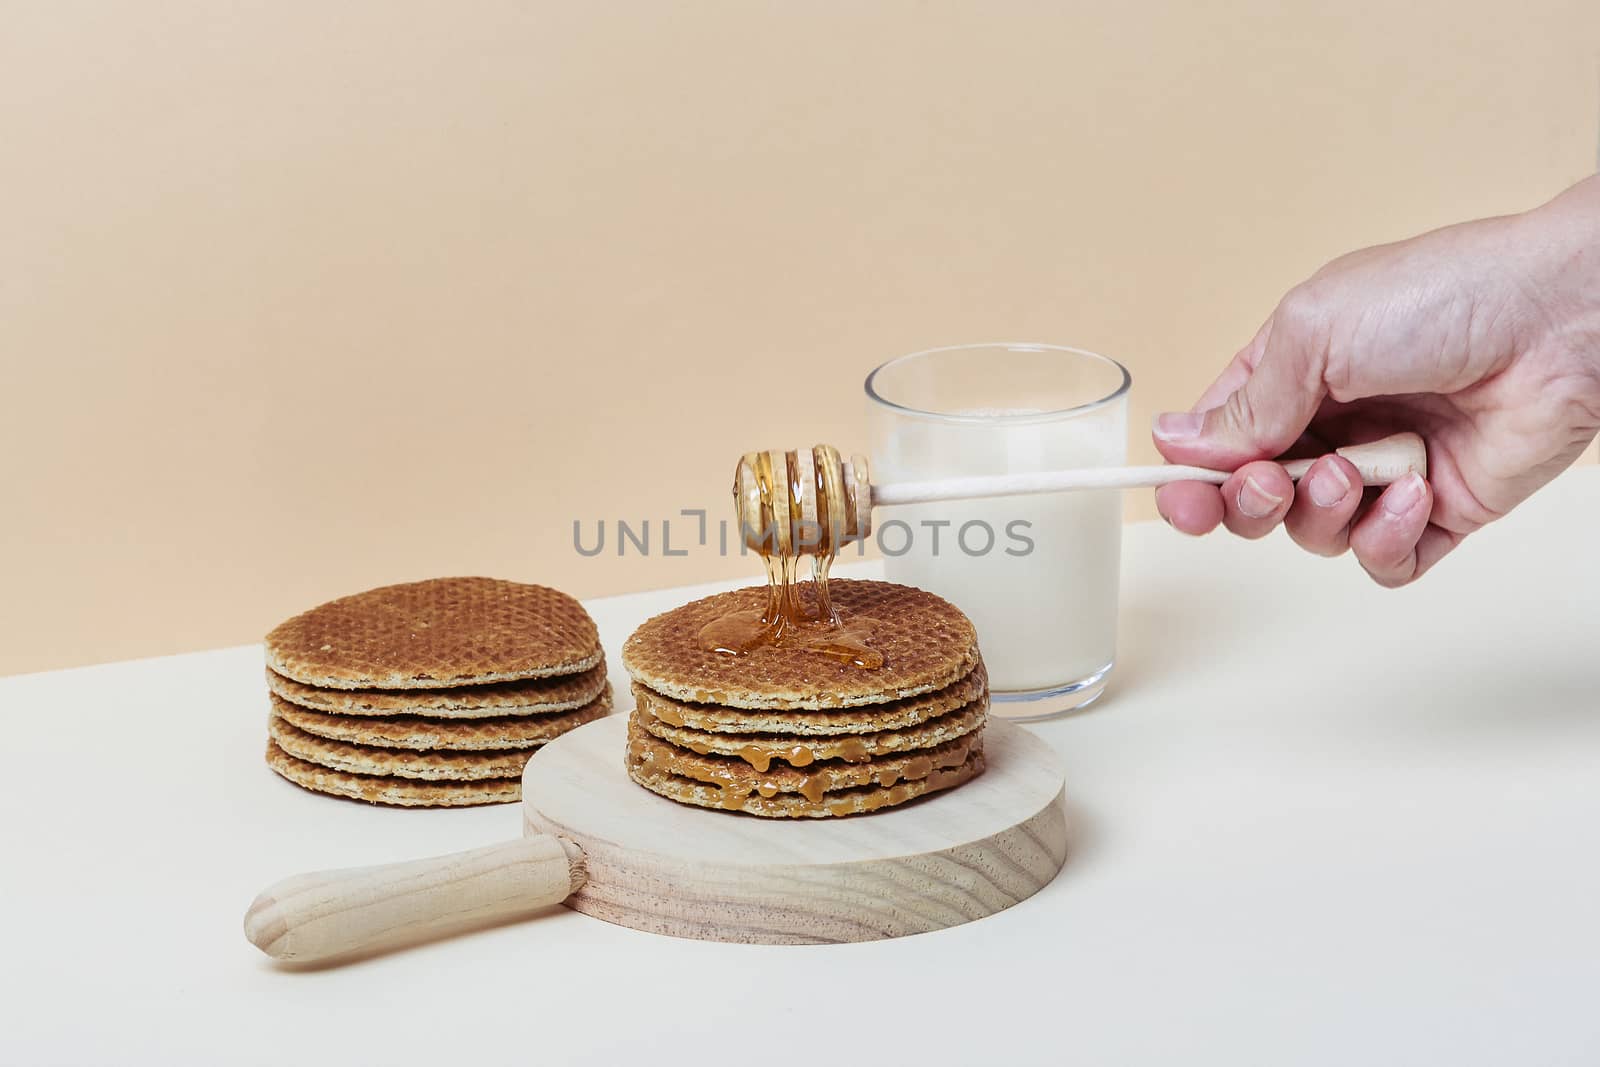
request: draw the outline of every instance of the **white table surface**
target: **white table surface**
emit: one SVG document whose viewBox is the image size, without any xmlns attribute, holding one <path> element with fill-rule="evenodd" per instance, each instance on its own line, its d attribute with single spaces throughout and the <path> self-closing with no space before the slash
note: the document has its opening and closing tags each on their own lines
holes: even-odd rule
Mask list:
<svg viewBox="0 0 1600 1067">
<path fill-rule="evenodd" d="M 802 948 L 699 943 L 638 933 L 566 911 L 337 969 L 294 973 L 268 961 L 242 938 L 241 913 L 260 887 L 297 870 L 373 863 L 484 844 L 518 832 L 517 808 L 408 812 L 335 801 L 290 787 L 263 766 L 265 703 L 258 646 L 4 679 L 4 926 L 0 1062 L 183 1061 L 691 1064 L 826 1062 L 897 1063 L 1539 1064 L 1600 1063 L 1600 469 L 1571 471 L 1513 517 L 1475 537 L 1419 586 L 1393 593 L 1370 586 L 1351 561 L 1305 558 L 1280 535 L 1253 545 L 1220 536 L 1192 542 L 1156 523 L 1128 529 L 1120 663 L 1109 697 L 1090 713 L 1038 727 L 1067 765 L 1074 854 L 1050 888 L 1005 913 L 964 927 L 895 941 Z M 592 602 L 611 661 L 634 624 L 687 598 L 683 589 Z"/>
</svg>

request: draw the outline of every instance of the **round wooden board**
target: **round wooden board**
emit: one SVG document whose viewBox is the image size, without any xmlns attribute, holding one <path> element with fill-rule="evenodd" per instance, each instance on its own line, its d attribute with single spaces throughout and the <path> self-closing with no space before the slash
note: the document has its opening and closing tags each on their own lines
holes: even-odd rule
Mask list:
<svg viewBox="0 0 1600 1067">
<path fill-rule="evenodd" d="M 579 843 L 586 855 L 588 883 L 565 902 L 574 909 L 623 926 L 702 940 L 779 944 L 837 943 L 881 939 L 941 929 L 990 915 L 1025 899 L 1049 883 L 1065 862 L 1067 846 L 1063 777 L 1053 750 L 1024 728 L 992 719 L 985 732 L 986 773 L 950 791 L 868 815 L 819 819 L 770 819 L 691 807 L 658 796 L 633 783 L 624 772 L 626 716 L 616 715 L 584 725 L 544 747 L 526 766 L 523 784 L 525 832 L 558 834 Z"/>
</svg>

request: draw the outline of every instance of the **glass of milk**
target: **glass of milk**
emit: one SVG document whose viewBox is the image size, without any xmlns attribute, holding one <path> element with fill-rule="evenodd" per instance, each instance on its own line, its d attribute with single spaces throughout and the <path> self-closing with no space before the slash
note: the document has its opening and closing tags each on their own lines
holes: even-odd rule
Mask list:
<svg viewBox="0 0 1600 1067">
<path fill-rule="evenodd" d="M 1115 662 L 1122 508 L 1119 491 L 1102 489 L 881 508 L 873 520 L 888 580 L 927 589 L 957 604 L 974 622 L 989 675 L 993 714 L 1019 720 L 1048 718 L 1085 707 L 1103 693 Z M 1027 473 L 1124 464 L 1130 373 L 1114 360 L 1083 350 L 1048 345 L 996 343 L 938 348 L 903 356 L 878 367 L 866 380 L 871 438 L 871 479 L 876 485 L 962 476 Z"/>
</svg>

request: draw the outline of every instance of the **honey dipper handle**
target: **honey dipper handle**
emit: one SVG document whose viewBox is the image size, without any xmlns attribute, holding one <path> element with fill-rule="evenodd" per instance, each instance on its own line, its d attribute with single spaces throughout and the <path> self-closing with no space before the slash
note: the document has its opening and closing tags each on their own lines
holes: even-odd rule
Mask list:
<svg viewBox="0 0 1600 1067">
<path fill-rule="evenodd" d="M 1090 468 L 1012 475 L 962 477 L 933 481 L 872 486 L 872 504 L 883 506 L 1074 490 L 1154 487 L 1178 481 L 1194 480 L 1222 484 L 1232 472 L 1183 465 L 1159 465 L 1153 466 Z M 1365 445 L 1349 446 L 1335 451 L 1354 465 L 1366 486 L 1386 486 L 1413 471 L 1427 476 L 1426 450 L 1422 439 L 1414 433 L 1401 433 Z M 1287 461 L 1285 468 L 1293 479 L 1303 476 L 1315 460 Z"/>
<path fill-rule="evenodd" d="M 269 956 L 283 961 L 312 962 L 361 951 L 420 941 L 497 920 L 512 919 L 560 902 L 585 883 L 586 875 L 581 848 L 552 835 L 535 835 L 463 852 L 400 863 L 308 873 L 282 880 L 259 894 L 243 918 L 246 937 Z"/>
</svg>

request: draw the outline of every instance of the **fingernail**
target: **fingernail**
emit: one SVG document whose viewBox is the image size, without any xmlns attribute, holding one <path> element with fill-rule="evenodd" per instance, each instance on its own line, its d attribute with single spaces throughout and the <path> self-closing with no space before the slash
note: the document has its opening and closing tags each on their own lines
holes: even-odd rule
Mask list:
<svg viewBox="0 0 1600 1067">
<path fill-rule="evenodd" d="M 1282 503 L 1282 499 L 1267 492 L 1251 477 L 1247 476 L 1239 491 L 1237 501 L 1240 511 L 1247 516 L 1253 518 L 1264 518 L 1272 514 Z"/>
<path fill-rule="evenodd" d="M 1318 463 L 1311 472 L 1308 488 L 1311 499 L 1316 506 L 1325 508 L 1333 506 L 1345 498 L 1352 486 L 1338 464 L 1331 461 Z"/>
<path fill-rule="evenodd" d="M 1395 483 L 1382 495 L 1381 499 L 1384 510 L 1392 516 L 1399 517 L 1406 515 L 1415 507 L 1424 495 L 1424 482 L 1420 475 L 1413 471 Z"/>
<path fill-rule="evenodd" d="M 1153 423 L 1153 432 L 1155 436 L 1164 440 L 1174 440 L 1192 438 L 1198 435 L 1201 429 L 1204 417 L 1202 413 L 1194 412 L 1160 413 Z"/>
</svg>

